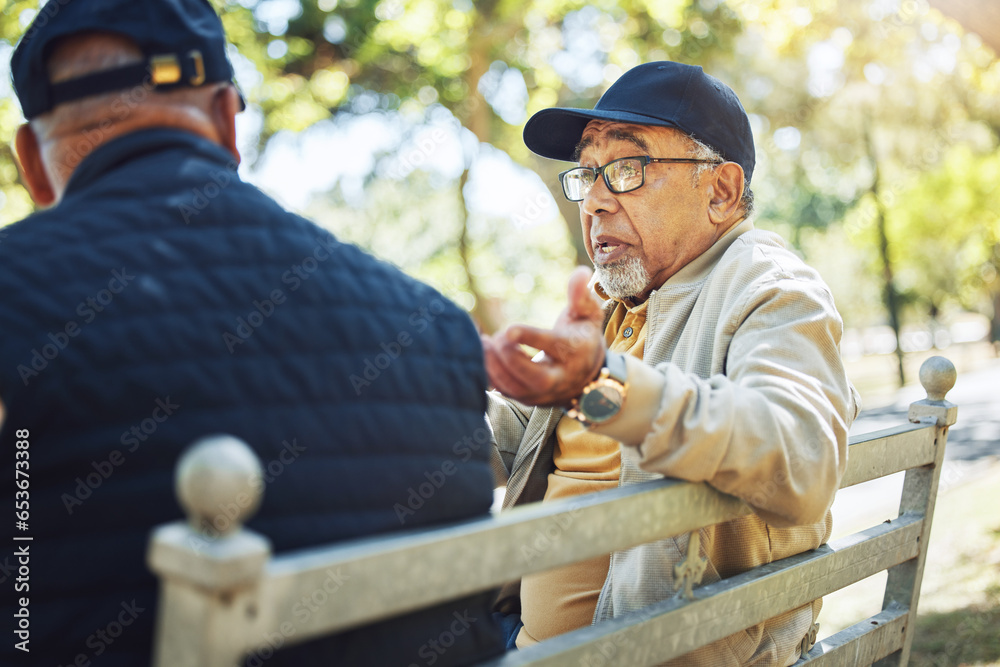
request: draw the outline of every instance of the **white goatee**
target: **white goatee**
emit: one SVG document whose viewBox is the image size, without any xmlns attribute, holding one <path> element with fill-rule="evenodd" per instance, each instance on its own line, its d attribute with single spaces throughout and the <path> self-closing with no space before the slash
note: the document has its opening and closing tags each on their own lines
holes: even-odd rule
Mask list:
<svg viewBox="0 0 1000 667">
<path fill-rule="evenodd" d="M 643 292 L 649 284 L 651 277 L 642 265 L 639 259 L 634 257 L 628 257 L 619 261 L 604 265 L 595 265 L 595 271 L 601 286 L 606 294 L 613 299 L 618 300 L 630 299 Z"/>
</svg>

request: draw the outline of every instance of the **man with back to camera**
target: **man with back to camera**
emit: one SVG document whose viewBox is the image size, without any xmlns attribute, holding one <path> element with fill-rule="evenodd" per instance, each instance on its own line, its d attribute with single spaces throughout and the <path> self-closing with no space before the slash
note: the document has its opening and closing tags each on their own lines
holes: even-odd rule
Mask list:
<svg viewBox="0 0 1000 667">
<path fill-rule="evenodd" d="M 234 116 L 241 109 L 220 20 L 205 0 L 62 0 L 45 5 L 11 57 L 14 86 L 28 122 L 18 130 L 16 146 L 24 178 L 36 202 L 49 208 L 9 227 L 0 245 L 0 447 L 30 479 L 30 490 L 15 487 L 12 473 L 3 484 L 3 506 L 30 502 L 23 543 L 30 551 L 30 590 L 3 596 L 3 664 L 127 666 L 149 664 L 157 584 L 144 562 L 152 527 L 181 517 L 172 485 L 175 462 L 188 443 L 207 435 L 227 432 L 250 443 L 266 468 L 263 504 L 249 526 L 270 538 L 276 553 L 357 537 L 487 514 L 493 482 L 485 449 L 465 444 L 485 440 L 486 378 L 479 339 L 468 316 L 441 295 L 291 213 L 239 178 Z M 293 640 L 301 614 L 290 620 L 292 631 L 249 657 L 248 664 L 349 665 L 467 664 L 503 651 L 489 612 L 493 595 L 486 592 L 368 628 L 270 653 Z M 30 633 L 20 648 L 11 639 L 21 595 L 29 601 Z M 434 492 L 414 509 L 408 498 L 433 478 Z M 445 652 L 433 642 L 446 634 L 452 641 Z M 302 616 L 316 610 L 314 601 L 303 600 Z"/>
<path fill-rule="evenodd" d="M 700 530 L 702 555 L 709 559 L 704 584 L 816 547 L 828 540 L 833 523 L 829 509 L 846 463 L 848 429 L 858 410 L 858 395 L 847 380 L 838 349 L 843 326 L 827 286 L 776 235 L 753 228 L 750 183 L 756 157 L 748 117 L 732 90 L 697 67 L 671 62 L 652 62 L 625 72 L 592 109 L 544 109 L 530 118 L 523 132 L 526 146 L 543 157 L 580 163 L 559 176 L 565 197 L 579 203 L 584 241 L 597 273 L 578 268 L 569 279 L 569 304 L 550 331 L 519 325 L 483 339 L 490 379 L 501 394 L 491 393 L 488 415 L 495 437 L 494 470 L 508 482 L 504 507 L 566 497 L 667 476 L 706 483 L 746 501 L 755 513 Z M 675 594 L 673 566 L 684 558 L 688 537 L 680 536 L 530 576 L 505 588 L 498 601 L 511 646 L 524 647 L 552 636 L 643 608 Z M 679 665 L 789 665 L 796 661 L 822 604 L 818 600 L 671 661 Z M 544 354 L 532 360 L 519 345 L 540 349 Z"/>
</svg>

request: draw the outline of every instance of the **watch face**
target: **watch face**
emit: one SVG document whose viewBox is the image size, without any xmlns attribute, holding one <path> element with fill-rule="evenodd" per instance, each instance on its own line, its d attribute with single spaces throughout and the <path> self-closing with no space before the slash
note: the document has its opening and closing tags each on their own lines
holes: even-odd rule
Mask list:
<svg viewBox="0 0 1000 667">
<path fill-rule="evenodd" d="M 579 408 L 589 421 L 599 423 L 609 419 L 618 413 L 622 403 L 622 393 L 615 385 L 608 383 L 599 386 L 584 394 L 580 399 Z"/>
</svg>

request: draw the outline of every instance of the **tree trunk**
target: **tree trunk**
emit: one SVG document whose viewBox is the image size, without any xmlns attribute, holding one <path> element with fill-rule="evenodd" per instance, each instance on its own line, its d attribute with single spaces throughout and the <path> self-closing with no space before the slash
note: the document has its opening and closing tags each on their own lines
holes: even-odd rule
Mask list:
<svg viewBox="0 0 1000 667">
<path fill-rule="evenodd" d="M 558 180 L 558 173 L 568 168 L 567 164 L 545 159 L 544 163 L 540 161 L 536 171 L 549 189 L 566 224 L 574 251 L 576 263 L 583 266 L 593 267 L 592 261 L 586 251 L 580 219 L 579 203 L 566 200 Z"/>
<path fill-rule="evenodd" d="M 464 196 L 464 189 L 469 177 L 469 170 L 468 165 L 460 177 L 458 201 L 458 212 L 460 227 L 458 242 L 458 248 L 460 259 L 466 278 L 467 289 L 471 293 L 475 301 L 470 315 L 484 333 L 493 333 L 498 329 L 499 324 L 490 309 L 479 288 L 477 280 L 471 268 L 471 261 L 468 231 L 468 211 Z"/>
<path fill-rule="evenodd" d="M 578 265 L 592 267 L 593 263 L 586 251 L 585 241 L 583 237 L 579 208 L 577 203 L 566 200 L 561 191 L 554 194 L 560 212 L 565 220 L 575 254 L 575 260 Z"/>
<path fill-rule="evenodd" d="M 886 227 L 886 219 L 884 202 L 879 195 L 880 179 L 880 172 L 877 154 L 869 125 L 865 130 L 865 135 L 873 170 L 873 177 L 870 191 L 874 196 L 876 212 L 876 228 L 878 235 L 879 252 L 883 268 L 882 276 L 883 280 L 883 298 L 889 317 L 890 325 L 895 335 L 899 385 L 903 386 L 905 382 L 904 355 L 901 344 L 900 329 L 899 304 L 898 293 L 895 287 L 893 270 L 889 250 L 889 242 Z"/>
<path fill-rule="evenodd" d="M 888 240 L 885 225 L 885 215 L 884 208 L 876 194 L 876 220 L 879 237 L 879 247 L 880 255 L 883 265 L 883 297 L 889 315 L 890 325 L 894 333 L 896 341 L 896 353 L 898 369 L 898 377 L 900 386 L 905 385 L 904 354 L 901 344 L 898 295 L 894 283 L 894 276 L 891 262 L 888 251 Z"/>
<path fill-rule="evenodd" d="M 991 342 L 995 344 L 1000 343 L 1000 290 L 993 291 L 993 314 L 991 322 Z"/>
<path fill-rule="evenodd" d="M 998 353 L 1000 353 L 1000 325 L 1000 243 L 996 243 L 993 248 L 993 258 L 992 262 L 996 276 L 993 280 L 994 287 L 991 290 L 993 309 L 991 321 L 991 334 L 990 339 Z"/>
<path fill-rule="evenodd" d="M 467 288 L 474 298 L 475 302 L 470 314 L 484 333 L 492 333 L 497 330 L 499 324 L 491 312 L 479 288 L 477 279 L 471 269 L 471 261 L 468 228 L 468 205 L 465 199 L 465 187 L 468 181 L 471 167 L 474 163 L 482 143 L 490 143 L 490 109 L 478 90 L 478 82 L 489 68 L 489 41 L 481 32 L 483 21 L 480 15 L 473 30 L 473 40 L 469 50 L 470 66 L 463 77 L 468 93 L 466 103 L 462 105 L 461 121 L 463 126 L 471 131 L 476 137 L 478 142 L 471 155 L 465 155 L 465 167 L 459 181 L 458 200 L 458 214 L 460 230 L 457 245 L 462 266 L 465 273 Z"/>
</svg>

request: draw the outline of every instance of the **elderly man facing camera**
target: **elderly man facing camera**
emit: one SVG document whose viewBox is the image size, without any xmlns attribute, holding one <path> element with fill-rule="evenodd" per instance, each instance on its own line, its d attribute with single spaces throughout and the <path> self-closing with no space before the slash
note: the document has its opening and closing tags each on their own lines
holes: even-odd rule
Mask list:
<svg viewBox="0 0 1000 667">
<path fill-rule="evenodd" d="M 507 483 L 505 506 L 556 499 L 668 476 L 711 485 L 746 501 L 755 513 L 701 530 L 702 555 L 708 558 L 707 583 L 822 545 L 829 537 L 833 523 L 829 509 L 845 467 L 848 429 L 858 410 L 858 396 L 846 377 L 838 349 L 843 327 L 827 285 L 773 234 L 755 228 L 750 218 L 753 200 L 749 187 L 756 157 L 746 112 L 732 90 L 697 67 L 659 61 L 628 70 L 592 109 L 545 109 L 530 119 L 523 132 L 527 146 L 543 157 L 579 163 L 559 176 L 565 197 L 579 203 L 584 240 L 597 274 L 579 268 L 570 278 L 568 305 L 550 331 L 518 325 L 484 339 L 488 372 L 499 393 L 491 393 L 489 417 L 495 436 L 494 469 Z M 688 540 L 683 535 L 526 577 L 503 591 L 496 608 L 507 616 L 508 642 L 522 648 L 549 637 L 643 608 L 675 594 L 674 565 L 683 559 Z M 817 600 L 705 647 L 676 661 L 686 665 L 789 665 L 799 658 L 800 646 L 814 624 L 822 601 Z M 530 359 L 521 343 L 545 352 Z"/>
</svg>

